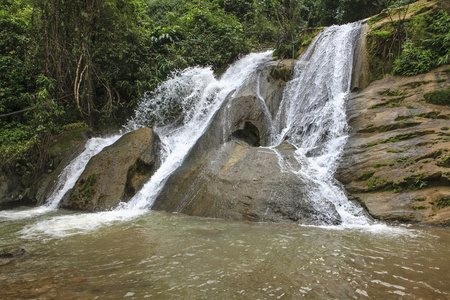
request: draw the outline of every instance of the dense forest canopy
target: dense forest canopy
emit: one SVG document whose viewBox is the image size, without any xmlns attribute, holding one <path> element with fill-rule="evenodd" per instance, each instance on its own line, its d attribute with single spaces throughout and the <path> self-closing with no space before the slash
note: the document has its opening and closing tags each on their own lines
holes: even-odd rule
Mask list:
<svg viewBox="0 0 450 300">
<path fill-rule="evenodd" d="M 26 169 L 41 170 L 45 164 L 46 151 L 57 135 L 67 129 L 88 125 L 94 128 L 102 129 L 120 126 L 131 113 L 144 92 L 153 89 L 174 70 L 196 65 L 209 66 L 216 70 L 220 70 L 243 54 L 273 46 L 278 57 L 298 57 L 298 50 L 309 43 L 313 36 L 310 29 L 350 22 L 369 17 L 383 10 L 407 4 L 414 1 L 324 0 L 0 0 L 0 120 L 0 145 L 1 169 L 14 168 L 18 165 L 29 165 Z M 448 44 L 448 18 L 445 12 L 441 17 L 442 25 L 436 24 L 435 32 L 442 32 L 440 44 L 444 57 Z M 30 165 L 25 158 L 39 157 L 40 163 Z"/>
</svg>

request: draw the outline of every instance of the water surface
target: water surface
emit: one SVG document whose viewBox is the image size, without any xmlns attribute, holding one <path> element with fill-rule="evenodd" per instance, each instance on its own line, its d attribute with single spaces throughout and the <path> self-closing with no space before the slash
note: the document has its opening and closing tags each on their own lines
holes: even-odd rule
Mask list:
<svg viewBox="0 0 450 300">
<path fill-rule="evenodd" d="M 449 256 L 450 230 L 443 228 L 392 227 L 381 225 L 342 229 L 338 227 L 324 228 L 282 224 L 250 223 L 198 218 L 152 211 L 129 222 L 120 222 L 86 233 L 57 238 L 59 228 L 26 239 L 27 226 L 50 216 L 39 216 L 34 219 L 0 222 L 0 248 L 21 247 L 28 251 L 23 256 L 0 260 L 0 299 L 115 299 L 124 297 L 128 299 L 141 299 L 146 297 L 158 299 L 295 299 L 303 297 L 307 299 L 354 298 L 427 299 L 448 299 L 450 291 L 448 280 L 450 273 Z M 69 213 L 60 211 L 52 213 L 56 216 Z"/>
</svg>

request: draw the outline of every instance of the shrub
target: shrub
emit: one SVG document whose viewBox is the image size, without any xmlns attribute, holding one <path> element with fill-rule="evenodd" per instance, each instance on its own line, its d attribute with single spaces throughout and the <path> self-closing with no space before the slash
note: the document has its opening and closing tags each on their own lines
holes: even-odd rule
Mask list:
<svg viewBox="0 0 450 300">
<path fill-rule="evenodd" d="M 393 66 L 394 73 L 405 76 L 410 76 L 419 74 L 427 72 L 431 69 L 432 58 L 432 54 L 431 50 L 425 50 L 420 47 L 413 47 L 412 42 L 406 42 L 404 46 L 401 54 L 399 58 L 394 61 Z"/>
</svg>

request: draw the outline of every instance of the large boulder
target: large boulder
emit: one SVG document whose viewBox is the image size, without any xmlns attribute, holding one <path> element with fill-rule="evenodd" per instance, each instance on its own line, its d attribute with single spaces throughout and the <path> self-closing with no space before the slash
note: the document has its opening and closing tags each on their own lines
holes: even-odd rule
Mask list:
<svg viewBox="0 0 450 300">
<path fill-rule="evenodd" d="M 427 103 L 424 99 L 424 94 L 446 88 L 450 85 L 448 66 L 444 66 L 426 74 L 409 77 L 393 76 L 374 82 L 360 92 L 352 96 L 347 103 L 347 112 L 351 129 L 349 138 L 336 176 L 345 186 L 351 197 L 361 202 L 372 216 L 379 219 L 407 222 L 416 222 L 436 224 L 450 224 L 450 132 L 450 106 Z"/>
<path fill-rule="evenodd" d="M 291 170 L 300 170 L 301 166 L 294 157 L 295 148 L 284 144 L 277 149 L 253 147 L 240 141 L 231 141 L 224 144 L 217 150 L 206 152 L 197 159 L 187 159 L 182 166 L 172 174 L 161 193 L 155 202 L 153 209 L 204 217 L 222 218 L 239 220 L 285 222 L 299 222 L 303 224 L 336 224 L 340 223 L 340 217 L 331 203 L 325 203 L 319 212 L 308 199 L 307 193 L 312 183 Z"/>
<path fill-rule="evenodd" d="M 82 174 L 71 191 L 69 197 L 65 197 L 61 206 L 65 208 L 89 211 L 99 211 L 112 208 L 120 202 L 129 200 L 136 192 L 151 176 L 159 166 L 160 141 L 158 136 L 149 128 L 142 128 L 124 135 L 112 145 L 107 147 L 101 152 L 90 160 Z"/>
<path fill-rule="evenodd" d="M 183 163 L 169 178 L 154 204 L 152 209 L 204 217 L 222 218 L 240 220 L 286 222 L 299 222 L 305 224 L 340 224 L 340 217 L 331 203 L 325 202 L 319 211 L 307 196 L 308 189 L 314 188 L 314 183 L 298 174 L 301 166 L 294 156 L 296 150 L 292 145 L 284 143 L 275 149 L 259 147 L 270 145 L 271 123 L 276 116 L 282 98 L 285 81 L 275 76 L 273 70 L 286 69 L 289 73 L 292 66 L 290 60 L 280 62 L 270 62 L 257 72 L 256 78 L 252 78 L 226 100 L 222 108 L 216 113 L 206 131 L 195 144 Z"/>
</svg>

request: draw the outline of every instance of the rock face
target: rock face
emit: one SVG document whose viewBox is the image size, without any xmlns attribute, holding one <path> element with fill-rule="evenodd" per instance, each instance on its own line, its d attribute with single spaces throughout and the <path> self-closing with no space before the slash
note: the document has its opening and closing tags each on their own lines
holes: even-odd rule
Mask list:
<svg viewBox="0 0 450 300">
<path fill-rule="evenodd" d="M 159 137 L 149 128 L 142 128 L 123 136 L 111 146 L 107 147 L 101 152 L 90 160 L 85 169 L 72 190 L 69 197 L 66 197 L 61 206 L 65 208 L 89 211 L 96 211 L 109 209 L 115 206 L 121 201 L 128 201 L 135 193 L 150 177 L 158 167 L 160 162 L 159 156 L 160 144 Z"/>
<path fill-rule="evenodd" d="M 326 208 L 318 212 L 306 196 L 311 183 L 293 172 L 292 169 L 300 170 L 301 166 L 294 157 L 295 148 L 285 142 L 276 149 L 257 147 L 269 145 L 270 125 L 271 119 L 275 116 L 281 100 L 284 82 L 273 78 L 270 74 L 273 68 L 290 68 L 292 64 L 284 62 L 281 66 L 271 61 L 260 73 L 256 83 L 252 82 L 245 86 L 217 112 L 205 134 L 199 139 L 181 166 L 171 175 L 151 209 L 184 213 L 189 215 L 240 220 L 300 222 L 306 224 L 336 224 L 340 222 L 340 218 L 333 205 L 325 203 Z"/>
<path fill-rule="evenodd" d="M 86 140 L 91 136 L 92 132 L 89 127 L 80 127 L 64 132 L 52 146 L 49 150 L 49 162 L 45 169 L 45 173 L 38 175 L 36 179 L 29 173 L 19 175 L 15 173 L 6 173 L 0 174 L 0 209 L 8 209 L 23 205 L 40 205 L 44 203 L 47 197 L 52 191 L 54 180 L 58 177 L 61 172 L 70 162 L 74 158 L 83 151 Z"/>
<path fill-rule="evenodd" d="M 299 222 L 303 224 L 336 224 L 340 222 L 340 218 L 333 206 L 328 202 L 325 210 L 328 214 L 323 216 L 323 210 L 317 211 L 306 196 L 311 183 L 295 174 L 291 170 L 300 170 L 301 166 L 294 157 L 295 148 L 289 145 L 282 144 L 278 149 L 256 148 L 237 141 L 230 141 L 221 146 L 218 150 L 212 151 L 195 160 L 187 159 L 183 165 L 171 176 L 164 189 L 154 204 L 153 209 L 184 213 L 189 215 L 240 220 L 284 222 Z M 284 167 L 289 164 L 289 168 Z"/>
<path fill-rule="evenodd" d="M 348 192 L 365 206 L 370 214 L 378 219 L 439 224 L 450 224 L 450 167 L 449 163 L 450 147 L 450 106 L 428 104 L 424 99 L 424 94 L 435 90 L 447 88 L 450 82 L 448 65 L 429 73 L 410 77 L 389 77 L 372 83 L 365 89 L 348 100 L 347 110 L 351 132 L 339 169 L 336 176 L 345 186 Z"/>
</svg>

